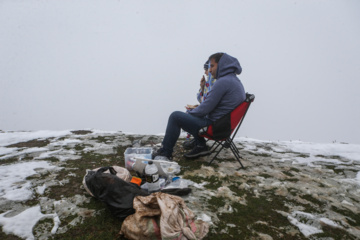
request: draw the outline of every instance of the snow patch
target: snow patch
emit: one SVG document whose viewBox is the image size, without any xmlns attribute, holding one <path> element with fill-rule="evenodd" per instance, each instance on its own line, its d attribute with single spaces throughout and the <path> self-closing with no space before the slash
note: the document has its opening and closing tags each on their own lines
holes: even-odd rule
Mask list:
<svg viewBox="0 0 360 240">
<path fill-rule="evenodd" d="M 53 137 L 60 137 L 65 136 L 71 134 L 71 130 L 59 131 L 53 131 L 41 130 L 43 131 L 25 132 L 0 132 L 0 146 L 5 146 L 21 142 L 25 142 L 36 139 L 45 139 Z"/>
<path fill-rule="evenodd" d="M 56 167 L 51 165 L 45 161 L 40 161 L 38 162 L 29 162 L 17 163 L 12 165 L 2 166 L 0 169 L 0 196 L 9 200 L 18 201 L 22 201 L 30 199 L 33 193 L 31 189 L 31 182 L 26 180 L 26 178 L 37 173 L 36 169 L 52 169 Z"/>
<path fill-rule="evenodd" d="M 36 192 L 41 195 L 43 195 L 45 191 L 46 187 L 45 183 L 43 186 L 39 186 L 36 188 Z"/>
<path fill-rule="evenodd" d="M 28 148 L 17 152 L 15 151 L 7 155 L 0 157 L 0 159 L 5 159 L 18 156 L 28 154 L 36 153 L 41 152 L 45 152 L 49 150 L 48 148 L 41 148 L 36 147 L 32 148 Z"/>
<path fill-rule="evenodd" d="M 312 214 L 299 211 L 295 211 L 290 215 L 288 217 L 289 222 L 297 227 L 298 227 L 301 232 L 305 237 L 309 237 L 311 235 L 323 232 L 321 228 L 321 226 L 327 225 L 331 227 L 339 228 L 343 228 L 335 222 L 327 218 L 312 215 Z"/>
<path fill-rule="evenodd" d="M 309 237 L 310 235 L 318 233 L 322 233 L 323 232 L 322 230 L 307 224 L 301 222 L 295 218 L 291 216 L 288 216 L 288 218 L 291 224 L 296 225 L 294 226 L 298 227 L 301 232 L 305 237 Z"/>
<path fill-rule="evenodd" d="M 197 217 L 197 220 L 201 220 L 205 222 L 211 223 L 212 225 L 211 217 L 207 215 L 204 213 L 201 214 L 201 215 Z"/>
<path fill-rule="evenodd" d="M 50 233 L 54 234 L 55 233 L 60 223 L 60 221 L 57 214 L 42 214 L 40 210 L 40 206 L 39 205 L 29 208 L 22 212 L 12 217 L 7 217 L 5 216 L 12 211 L 8 211 L 0 215 L 0 225 L 2 225 L 3 232 L 7 234 L 13 234 L 21 238 L 29 240 L 33 240 L 34 236 L 32 232 L 34 227 L 39 220 L 46 218 L 53 218 L 54 222 L 54 226 Z"/>
</svg>

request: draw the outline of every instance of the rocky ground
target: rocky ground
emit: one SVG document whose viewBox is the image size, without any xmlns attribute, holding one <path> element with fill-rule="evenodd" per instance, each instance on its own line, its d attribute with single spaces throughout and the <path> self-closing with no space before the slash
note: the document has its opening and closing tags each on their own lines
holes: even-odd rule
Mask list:
<svg viewBox="0 0 360 240">
<path fill-rule="evenodd" d="M 309 154 L 292 150 L 278 142 L 240 141 L 236 143 L 241 153 L 245 169 L 241 169 L 239 164 L 228 150 L 224 151 L 211 166 L 207 166 L 208 157 L 190 161 L 182 158 L 181 139 L 175 150 L 174 158 L 181 166 L 181 176 L 198 184 L 191 185 L 192 193 L 184 198 L 187 205 L 198 217 L 210 223 L 210 230 L 207 239 L 360 239 L 360 186 L 356 180 L 360 167 L 360 163 L 334 154 L 328 155 L 324 154 L 315 156 L 316 160 L 309 163 L 301 160 L 309 158 Z M 28 196 L 21 200 L 12 200 L 6 197 L 5 190 L 0 190 L 0 223 L 3 227 L 0 239 L 21 239 L 15 229 L 11 232 L 6 224 L 11 218 L 18 224 L 17 228 L 22 228 L 20 217 L 29 211 L 38 211 L 39 218 L 34 223 L 32 231 L 35 239 L 123 239 L 118 234 L 122 223 L 113 217 L 105 205 L 87 194 L 82 185 L 82 179 L 88 169 L 111 165 L 124 166 L 124 151 L 136 140 L 141 140 L 142 146 L 154 146 L 161 142 L 162 136 L 138 135 L 130 135 L 119 132 L 104 133 L 87 131 L 73 131 L 65 136 L 37 139 L 6 145 L 10 152 L 0 155 L 0 168 L 7 172 L 11 169 L 24 169 L 24 164 L 46 162 L 46 167 L 34 168 L 34 173 L 30 174 L 24 179 L 10 183 L 13 188 L 24 189 L 23 194 Z"/>
</svg>

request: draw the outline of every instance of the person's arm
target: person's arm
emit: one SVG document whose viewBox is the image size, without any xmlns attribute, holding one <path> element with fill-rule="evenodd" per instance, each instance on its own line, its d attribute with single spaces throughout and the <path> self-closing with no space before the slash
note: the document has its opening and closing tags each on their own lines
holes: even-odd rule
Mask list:
<svg viewBox="0 0 360 240">
<path fill-rule="evenodd" d="M 212 89 L 208 94 L 206 100 L 204 100 L 197 108 L 187 111 L 194 116 L 203 117 L 207 115 L 216 108 L 216 107 L 225 93 L 227 91 L 226 90 L 223 85 L 219 84 L 215 84 Z"/>
<path fill-rule="evenodd" d="M 206 79 L 205 81 L 205 76 L 203 75 L 200 82 L 200 88 L 198 93 L 197 94 L 197 99 L 199 103 L 202 103 L 203 100 L 204 90 Z"/>
</svg>

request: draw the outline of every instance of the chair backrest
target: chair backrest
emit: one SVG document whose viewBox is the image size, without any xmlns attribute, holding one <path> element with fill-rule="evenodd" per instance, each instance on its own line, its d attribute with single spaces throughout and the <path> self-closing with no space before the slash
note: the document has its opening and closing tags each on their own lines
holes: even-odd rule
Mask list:
<svg viewBox="0 0 360 240">
<path fill-rule="evenodd" d="M 246 100 L 233 110 L 230 114 L 230 127 L 231 131 L 228 132 L 227 136 L 222 138 L 223 139 L 218 139 L 214 138 L 214 132 L 213 125 L 210 125 L 207 129 L 205 133 L 201 133 L 201 136 L 212 139 L 219 140 L 225 139 L 231 136 L 231 135 L 234 131 L 236 128 L 236 131 L 233 137 L 235 136 L 250 106 L 251 102 L 253 102 L 255 98 L 256 97 L 252 94 L 246 93 Z"/>
</svg>

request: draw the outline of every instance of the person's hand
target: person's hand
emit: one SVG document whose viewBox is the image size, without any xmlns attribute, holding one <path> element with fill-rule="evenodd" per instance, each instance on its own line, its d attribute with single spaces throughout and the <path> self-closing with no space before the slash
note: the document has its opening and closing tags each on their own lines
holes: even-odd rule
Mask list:
<svg viewBox="0 0 360 240">
<path fill-rule="evenodd" d="M 205 85 L 205 81 L 206 83 L 205 79 L 204 75 L 203 75 L 200 82 L 200 86 L 203 92 Z"/>
<path fill-rule="evenodd" d="M 189 104 L 184 107 L 188 110 L 190 110 L 195 108 L 199 105 L 189 105 Z"/>
</svg>

